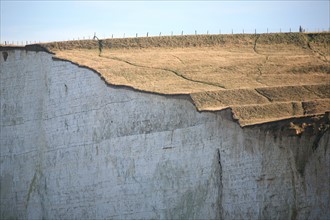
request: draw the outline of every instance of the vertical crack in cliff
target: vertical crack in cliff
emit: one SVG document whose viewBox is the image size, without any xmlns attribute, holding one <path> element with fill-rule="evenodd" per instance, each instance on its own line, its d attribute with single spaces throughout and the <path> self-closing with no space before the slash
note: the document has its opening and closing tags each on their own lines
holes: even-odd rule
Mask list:
<svg viewBox="0 0 330 220">
<path fill-rule="evenodd" d="M 217 148 L 217 156 L 219 173 L 219 186 L 218 191 L 219 207 L 219 219 L 223 219 L 223 210 L 222 201 L 223 199 L 222 200 L 223 192 L 223 182 L 222 175 L 223 177 L 222 172 L 223 172 L 222 167 L 221 159 L 220 150 L 221 149 Z"/>
<path fill-rule="evenodd" d="M 296 183 L 296 178 L 295 172 L 293 167 L 295 163 L 294 162 L 294 156 L 293 156 L 291 151 L 288 149 L 289 153 L 288 151 L 289 158 L 288 156 L 289 162 L 288 160 L 291 174 L 291 178 L 292 192 L 293 199 L 292 204 L 290 208 L 290 217 L 289 215 L 290 220 L 296 220 L 297 218 L 297 200 Z"/>
<path fill-rule="evenodd" d="M 44 177 L 41 169 L 40 164 L 38 164 L 35 171 L 34 175 L 29 185 L 26 200 L 25 209 L 27 210 L 29 206 L 29 203 L 34 192 L 40 199 L 40 204 L 42 217 L 44 218 L 45 208 L 45 198 L 47 190 L 47 185 L 45 177 Z M 41 181 L 44 181 L 44 185 L 42 185 Z"/>
<path fill-rule="evenodd" d="M 33 177 L 29 186 L 27 197 L 25 207 L 25 209 L 27 209 L 31 196 L 32 192 L 34 192 L 36 188 L 37 174 L 37 172 L 35 172 Z"/>
<path fill-rule="evenodd" d="M 8 52 L 7 51 L 3 51 L 2 54 L 5 62 L 7 60 L 8 56 Z"/>
</svg>

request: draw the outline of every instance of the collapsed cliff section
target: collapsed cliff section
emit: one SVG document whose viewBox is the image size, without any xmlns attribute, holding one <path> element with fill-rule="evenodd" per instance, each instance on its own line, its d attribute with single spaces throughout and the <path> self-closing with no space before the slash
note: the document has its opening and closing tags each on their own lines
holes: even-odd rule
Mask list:
<svg viewBox="0 0 330 220">
<path fill-rule="evenodd" d="M 137 38 L 91 40 L 56 42 L 40 45 L 43 48 L 55 54 L 54 59 L 67 60 L 78 65 L 92 69 L 101 75 L 108 84 L 116 86 L 126 86 L 141 91 L 165 95 L 188 95 L 199 111 L 219 111 L 225 109 L 231 109 L 234 118 L 242 127 L 293 118 L 310 117 L 324 114 L 330 111 L 330 51 L 330 33 L 311 33 L 307 34 L 297 33 L 272 34 L 203 35 L 187 36 L 149 37 Z M 38 45 L 30 45 L 26 48 L 37 47 Z"/>
</svg>

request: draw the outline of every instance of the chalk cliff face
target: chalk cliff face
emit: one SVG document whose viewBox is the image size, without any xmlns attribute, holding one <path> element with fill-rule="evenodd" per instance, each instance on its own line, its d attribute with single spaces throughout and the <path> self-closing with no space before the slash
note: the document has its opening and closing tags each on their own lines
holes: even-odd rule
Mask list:
<svg viewBox="0 0 330 220">
<path fill-rule="evenodd" d="M 187 96 L 164 96 L 139 92 L 123 87 L 113 87 L 106 84 L 97 73 L 64 61 L 53 61 L 51 53 L 17 50 L 4 51 L 0 54 L 1 68 L 1 160 L 1 218 L 62 218 L 92 218 L 137 219 L 141 218 L 182 219 L 238 219 L 242 218 L 259 219 L 326 219 L 330 217 L 329 179 L 330 173 L 329 130 L 323 133 L 305 132 L 299 136 L 287 129 L 288 121 L 276 122 L 242 129 L 232 118 L 229 111 L 199 113 Z"/>
</svg>

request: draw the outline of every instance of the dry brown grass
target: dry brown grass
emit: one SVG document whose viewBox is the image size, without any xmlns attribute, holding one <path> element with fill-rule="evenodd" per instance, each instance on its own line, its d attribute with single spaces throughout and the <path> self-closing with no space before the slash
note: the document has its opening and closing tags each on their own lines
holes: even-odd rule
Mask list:
<svg viewBox="0 0 330 220">
<path fill-rule="evenodd" d="M 329 59 L 330 55 L 329 48 L 329 33 L 315 34 L 291 34 L 239 35 L 211 35 L 141 38 L 115 39 L 104 40 L 104 48 L 100 57 L 97 41 L 79 41 L 52 43 L 44 46 L 55 53 L 58 58 L 65 59 L 93 69 L 100 73 L 109 84 L 129 86 L 142 91 L 163 94 L 190 94 L 198 110 L 219 110 L 230 107 L 242 126 L 292 117 L 298 117 L 308 114 L 308 109 L 304 109 L 304 103 L 315 100 L 329 99 L 330 75 Z M 330 110 L 329 103 L 317 101 L 313 108 L 313 114 L 320 114 Z"/>
</svg>

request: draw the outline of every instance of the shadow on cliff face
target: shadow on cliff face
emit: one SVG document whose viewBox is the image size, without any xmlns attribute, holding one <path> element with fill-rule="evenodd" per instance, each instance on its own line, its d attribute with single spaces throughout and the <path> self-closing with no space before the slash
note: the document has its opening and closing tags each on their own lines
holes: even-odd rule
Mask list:
<svg viewBox="0 0 330 220">
<path fill-rule="evenodd" d="M 243 128 L 243 132 L 244 140 L 243 144 L 245 152 L 253 158 L 260 158 L 260 170 L 257 171 L 256 180 L 256 194 L 259 211 L 259 219 L 268 218 L 273 215 L 274 210 L 277 210 L 278 218 L 301 219 L 315 219 L 329 215 L 329 212 L 325 208 L 329 201 L 328 197 L 324 195 L 329 193 L 329 165 L 330 155 L 329 151 L 330 133 L 329 113 L 324 116 L 288 120 L 284 120 L 277 123 L 271 123 Z M 278 205 L 278 200 L 285 204 Z"/>
<path fill-rule="evenodd" d="M 325 141 L 329 142 L 329 135 L 325 135 L 329 132 L 330 127 L 329 112 L 323 116 L 318 116 L 307 118 L 298 118 L 291 120 L 285 120 L 281 122 L 277 123 L 272 123 L 261 125 L 265 131 L 270 133 L 274 138 L 274 142 L 283 145 L 283 139 L 289 141 L 287 146 L 292 146 L 290 149 L 293 153 L 297 170 L 301 176 L 304 176 L 305 167 L 309 160 L 309 159 L 317 149 L 322 138 L 325 136 Z M 329 144 L 325 144 L 325 150 L 326 152 Z"/>
</svg>

